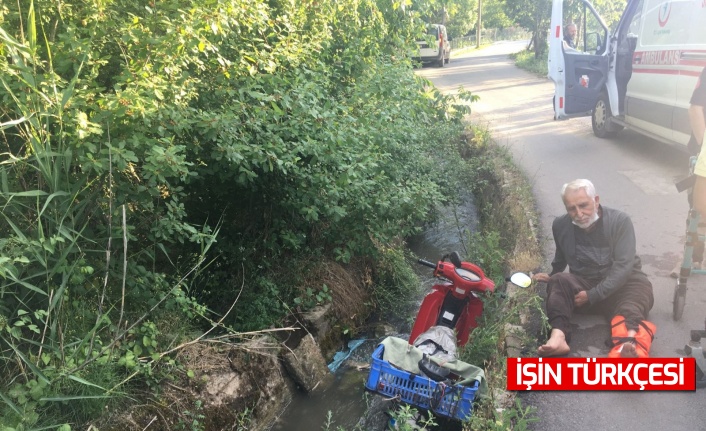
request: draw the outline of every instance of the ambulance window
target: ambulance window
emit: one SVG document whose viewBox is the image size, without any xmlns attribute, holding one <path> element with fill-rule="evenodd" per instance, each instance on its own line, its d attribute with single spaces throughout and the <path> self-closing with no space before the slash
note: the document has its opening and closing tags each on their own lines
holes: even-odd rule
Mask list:
<svg viewBox="0 0 706 431">
<path fill-rule="evenodd" d="M 603 52 L 608 35 L 600 20 L 589 10 L 585 10 L 586 15 L 585 18 L 585 26 L 584 51 L 588 53 L 599 53 Z"/>
<path fill-rule="evenodd" d="M 640 0 L 634 10 L 636 11 L 632 18 L 629 26 L 628 27 L 628 34 L 639 35 L 641 17 L 642 11 L 642 0 Z"/>
</svg>

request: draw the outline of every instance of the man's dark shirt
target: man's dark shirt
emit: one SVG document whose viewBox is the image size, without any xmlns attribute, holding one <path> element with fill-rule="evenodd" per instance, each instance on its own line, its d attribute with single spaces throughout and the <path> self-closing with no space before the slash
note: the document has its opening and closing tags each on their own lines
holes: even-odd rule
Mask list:
<svg viewBox="0 0 706 431">
<path fill-rule="evenodd" d="M 581 235 L 582 231 L 575 226 L 568 214 L 557 217 L 552 224 L 552 232 L 556 247 L 550 276 L 564 271 L 568 265 L 569 272 L 599 283 L 588 294 L 589 303 L 593 304 L 605 299 L 622 287 L 630 276 L 636 273 L 642 274 L 640 257 L 636 255 L 636 244 L 634 228 L 628 214 L 601 205 L 601 216 L 594 229 L 591 230 L 592 235 Z M 596 246 L 593 251 L 588 249 Z M 608 248 L 604 245 L 608 241 Z M 578 230 L 579 237 L 575 236 Z M 592 275 L 593 270 L 598 272 Z M 595 232 L 602 231 L 600 235 Z"/>
<path fill-rule="evenodd" d="M 604 232 L 603 225 L 603 219 L 599 218 L 594 227 L 589 231 L 582 229 L 577 226 L 573 226 L 576 245 L 575 251 L 577 260 L 579 264 L 572 268 L 572 272 L 596 283 L 605 278 L 612 265 L 612 258 L 610 245 L 609 241 Z"/>
<path fill-rule="evenodd" d="M 576 49 L 575 43 L 571 37 L 567 35 L 567 36 L 564 37 L 564 40 L 570 48 L 575 49 Z"/>
</svg>

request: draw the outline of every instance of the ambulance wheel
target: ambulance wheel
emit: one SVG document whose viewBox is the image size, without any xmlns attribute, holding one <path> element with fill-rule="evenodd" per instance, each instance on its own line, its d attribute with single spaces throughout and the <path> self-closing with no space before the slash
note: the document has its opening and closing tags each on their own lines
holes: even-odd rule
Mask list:
<svg viewBox="0 0 706 431">
<path fill-rule="evenodd" d="M 686 290 L 686 286 L 677 283 L 674 290 L 673 301 L 673 320 L 678 321 L 682 318 L 684 308 L 685 304 Z"/>
<path fill-rule="evenodd" d="M 623 127 L 612 124 L 610 120 L 612 114 L 610 109 L 610 105 L 607 93 L 602 92 L 599 97 L 593 110 L 592 117 L 592 126 L 594 135 L 601 139 L 614 137 Z"/>
</svg>

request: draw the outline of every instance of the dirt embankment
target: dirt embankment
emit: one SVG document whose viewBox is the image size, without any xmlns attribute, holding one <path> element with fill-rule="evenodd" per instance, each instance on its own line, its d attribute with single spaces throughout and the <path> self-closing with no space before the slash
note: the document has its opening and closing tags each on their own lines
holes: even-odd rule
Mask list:
<svg viewBox="0 0 706 431">
<path fill-rule="evenodd" d="M 110 431 L 233 430 L 261 430 L 271 424 L 289 402 L 295 390 L 312 391 L 330 375 L 326 365 L 343 345 L 349 328 L 361 327 L 371 311 L 369 294 L 372 277 L 370 266 L 364 261 L 343 265 L 330 261 L 321 264 L 311 273 L 307 284 L 311 286 L 329 286 L 331 301 L 306 313 L 293 313 L 281 328 L 250 334 L 237 338 L 203 341 L 180 350 L 175 359 L 180 366 L 171 373 L 173 380 L 163 382 L 156 392 L 146 387 L 142 398 L 144 402 L 132 404 L 123 410 L 111 412 L 89 427 L 93 430 Z"/>
</svg>

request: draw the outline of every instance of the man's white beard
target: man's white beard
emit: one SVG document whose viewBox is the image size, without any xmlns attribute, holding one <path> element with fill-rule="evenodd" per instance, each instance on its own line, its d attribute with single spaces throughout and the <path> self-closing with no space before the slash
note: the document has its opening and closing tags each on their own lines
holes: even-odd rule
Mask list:
<svg viewBox="0 0 706 431">
<path fill-rule="evenodd" d="M 596 209 L 591 217 L 587 222 L 583 223 L 578 223 L 572 219 L 572 223 L 582 229 L 586 229 L 596 222 L 599 218 L 598 210 Z"/>
</svg>

